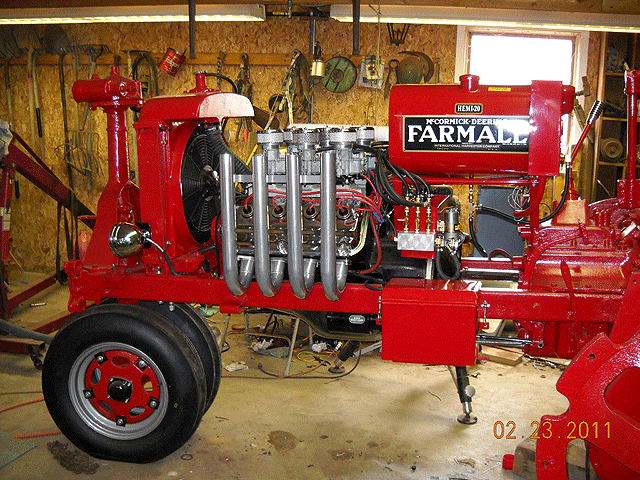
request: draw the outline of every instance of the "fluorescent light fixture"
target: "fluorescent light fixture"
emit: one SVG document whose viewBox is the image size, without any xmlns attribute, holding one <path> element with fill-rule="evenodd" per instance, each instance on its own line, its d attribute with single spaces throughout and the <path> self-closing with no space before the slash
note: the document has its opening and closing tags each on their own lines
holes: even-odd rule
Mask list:
<svg viewBox="0 0 640 480">
<path fill-rule="evenodd" d="M 173 5 L 110 7 L 36 8 L 0 9 L 0 24 L 37 24 L 130 22 L 183 22 L 189 20 L 188 11 L 188 6 L 185 1 L 185 5 Z M 264 21 L 266 17 L 264 4 L 209 4 L 196 6 L 196 21 Z"/>
<path fill-rule="evenodd" d="M 593 13 L 528 10 L 452 7 L 405 6 L 401 5 L 380 5 L 381 23 L 444 24 L 495 27 L 519 27 L 545 29 L 577 30 L 623 32 L 640 32 L 640 15 L 607 14 Z M 352 5 L 335 4 L 331 6 L 330 17 L 342 22 L 353 22 Z M 378 15 L 373 6 L 361 5 L 360 22 L 378 22 Z"/>
</svg>

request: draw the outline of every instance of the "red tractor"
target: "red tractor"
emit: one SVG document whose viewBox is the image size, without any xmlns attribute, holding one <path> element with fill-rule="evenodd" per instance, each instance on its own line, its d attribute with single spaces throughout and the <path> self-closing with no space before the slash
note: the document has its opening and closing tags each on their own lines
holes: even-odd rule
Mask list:
<svg viewBox="0 0 640 480">
<path fill-rule="evenodd" d="M 181 95 L 157 97 L 143 103 L 139 84 L 120 76 L 115 66 L 110 76 L 74 83 L 74 99 L 103 109 L 108 117 L 109 181 L 99 201 L 96 222 L 85 259 L 67 262 L 71 311 L 78 315 L 56 335 L 44 362 L 43 389 L 49 411 L 63 433 L 78 446 L 96 457 L 135 462 L 155 461 L 186 443 L 214 399 L 220 380 L 220 354 L 215 337 L 190 303 L 213 304 L 229 315 L 256 308 L 295 315 L 324 338 L 362 342 L 383 341 L 383 359 L 453 366 L 463 412 L 458 421 L 476 423 L 471 411 L 472 391 L 465 367 L 475 363 L 478 345 L 519 344 L 530 355 L 575 358 L 557 385 L 572 405 L 561 418 L 543 417 L 541 424 L 561 433 L 571 421 L 610 423 L 610 439 L 586 434 L 592 462 L 601 479 L 640 478 L 640 458 L 633 449 L 640 439 L 639 232 L 640 184 L 636 178 L 636 126 L 640 72 L 626 72 L 628 103 L 628 176 L 618 184 L 618 197 L 590 205 L 578 198 L 571 179 L 573 155 L 565 163 L 563 196 L 543 219 L 540 207 L 547 179 L 557 176 L 561 167 L 561 122 L 574 106 L 574 87 L 540 80 L 529 86 L 484 86 L 474 75 L 463 75 L 458 85 L 398 85 L 391 89 L 388 142 L 378 141 L 372 127 L 270 130 L 257 133 L 261 152 L 253 156 L 249 166 L 230 151 L 222 134 L 227 118 L 254 116 L 247 98 L 207 88 L 205 72 L 196 73 L 196 88 Z M 453 185 L 470 185 L 469 219 L 471 240 L 482 253 L 473 222 L 475 215 L 488 214 L 508 220 L 526 242 L 521 256 L 495 250 L 484 256 L 462 256 L 463 245 L 470 237 L 460 229 L 463 210 Z M 568 434 L 539 440 L 537 472 L 540 479 L 566 479 L 565 456 Z M 474 202 L 477 187 L 502 186 L 518 192 L 515 210 L 508 212 Z M 125 113 L 130 106 L 141 109 L 136 128 L 139 187 L 130 180 Z M 519 337 L 508 340 L 486 334 L 487 319 L 512 319 Z M 597 102 L 579 144 L 602 109 Z"/>
</svg>

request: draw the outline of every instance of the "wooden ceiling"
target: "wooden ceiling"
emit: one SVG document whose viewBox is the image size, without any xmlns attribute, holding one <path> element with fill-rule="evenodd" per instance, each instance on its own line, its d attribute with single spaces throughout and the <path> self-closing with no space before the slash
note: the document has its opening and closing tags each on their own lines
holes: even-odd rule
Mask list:
<svg viewBox="0 0 640 480">
<path fill-rule="evenodd" d="M 502 0 L 498 3 L 494 0 L 381 0 L 381 4 L 419 5 L 432 6 L 466 7 L 485 8 L 500 8 L 553 11 L 603 13 L 626 14 L 640 14 L 640 0 Z M 31 8 L 113 6 L 144 5 L 163 5 L 188 4 L 188 0 L 40 0 L 3 0 L 0 8 Z M 196 0 L 196 5 L 213 4 L 261 3 L 267 5 L 275 5 L 286 7 L 286 0 Z M 351 0 L 293 0 L 294 5 L 300 6 L 338 4 L 350 4 Z M 371 3 L 376 5 L 377 1 L 360 0 L 362 4 Z"/>
</svg>

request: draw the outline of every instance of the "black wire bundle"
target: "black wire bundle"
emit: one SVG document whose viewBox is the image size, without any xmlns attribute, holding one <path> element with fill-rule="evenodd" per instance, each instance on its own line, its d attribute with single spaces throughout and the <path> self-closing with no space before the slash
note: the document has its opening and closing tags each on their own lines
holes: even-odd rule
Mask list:
<svg viewBox="0 0 640 480">
<path fill-rule="evenodd" d="M 565 171 L 564 188 L 561 198 L 556 207 L 550 214 L 540 219 L 538 223 L 542 224 L 554 218 L 562 209 L 566 201 L 569 191 L 570 177 L 572 174 L 572 168 L 570 164 L 567 164 Z M 491 215 L 508 221 L 515 224 L 522 224 L 526 225 L 530 224 L 529 220 L 522 218 L 517 218 L 512 215 L 493 208 L 482 205 L 479 205 L 477 209 L 477 213 L 482 213 Z"/>
<path fill-rule="evenodd" d="M 388 150 L 385 146 L 371 147 L 360 145 L 356 145 L 353 152 L 363 151 L 375 156 L 377 161 L 373 171 L 373 176 L 372 180 L 378 191 L 385 202 L 394 205 L 413 207 L 423 207 L 424 203 L 407 200 L 407 198 L 425 199 L 431 195 L 431 190 L 429 185 L 419 176 L 389 162 Z M 402 182 L 402 195 L 395 191 L 390 179 L 391 175 L 396 177 Z"/>
</svg>

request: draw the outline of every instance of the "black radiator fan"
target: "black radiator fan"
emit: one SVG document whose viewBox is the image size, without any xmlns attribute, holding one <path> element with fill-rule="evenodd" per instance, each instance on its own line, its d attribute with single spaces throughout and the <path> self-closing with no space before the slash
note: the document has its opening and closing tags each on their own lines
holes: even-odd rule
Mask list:
<svg viewBox="0 0 640 480">
<path fill-rule="evenodd" d="M 206 125 L 202 124 L 195 128 L 188 141 L 183 158 L 181 173 L 182 201 L 185 217 L 190 233 L 197 242 L 203 244 L 211 238 L 211 223 L 220 211 L 219 164 L 219 155 L 224 152 L 231 153 L 235 160 L 235 173 L 246 173 L 250 171 L 246 164 L 230 151 L 223 139 L 220 128 L 216 125 Z"/>
</svg>

